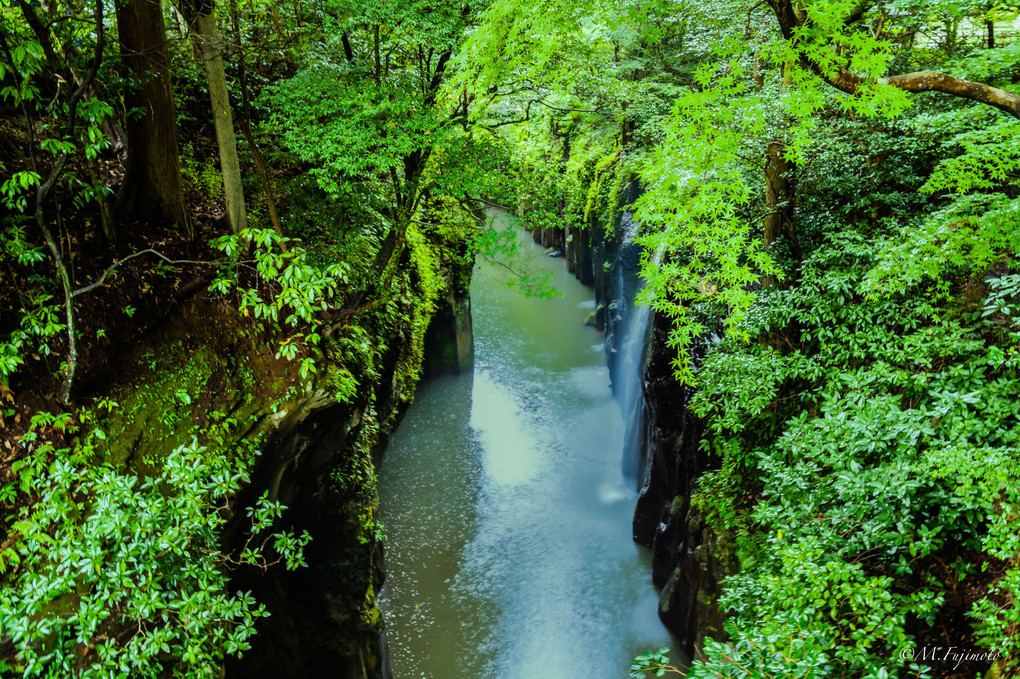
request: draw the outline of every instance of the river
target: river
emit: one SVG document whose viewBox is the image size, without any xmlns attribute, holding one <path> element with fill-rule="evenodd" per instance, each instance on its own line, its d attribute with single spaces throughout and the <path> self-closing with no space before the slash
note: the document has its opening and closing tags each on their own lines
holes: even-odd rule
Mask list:
<svg viewBox="0 0 1020 679">
<path fill-rule="evenodd" d="M 567 273 L 563 260 L 548 257 L 523 234 L 517 234 L 534 268 L 553 271 L 551 282 L 564 295 L 548 300 L 527 297 L 507 284 L 509 274 L 484 261 L 476 266 L 471 289 L 476 359 L 473 373 L 432 379 L 421 383 L 415 401 L 386 449 L 380 472 L 381 515 L 386 534 L 387 583 L 381 595 L 395 679 L 536 679 L 540 677 L 612 679 L 626 677 L 629 661 L 645 649 L 673 645 L 656 614 L 657 593 L 651 582 L 650 554 L 631 540 L 631 517 L 637 493 L 620 472 L 625 425 L 610 391 L 600 335 L 583 323 L 593 308 L 592 293 Z M 506 215 L 495 214 L 498 226 L 509 228 Z"/>
</svg>

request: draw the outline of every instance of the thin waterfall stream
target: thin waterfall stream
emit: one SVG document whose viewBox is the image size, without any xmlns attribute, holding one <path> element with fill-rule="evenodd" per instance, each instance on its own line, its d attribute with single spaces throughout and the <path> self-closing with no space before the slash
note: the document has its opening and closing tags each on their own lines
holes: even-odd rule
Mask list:
<svg viewBox="0 0 1020 679">
<path fill-rule="evenodd" d="M 645 416 L 641 382 L 651 314 L 649 306 L 635 305 L 634 300 L 643 283 L 637 274 L 642 247 L 635 242 L 638 226 L 630 210 L 623 212 L 620 226 L 621 240 L 614 285 L 614 303 L 616 310 L 623 318 L 622 333 L 607 350 L 614 351 L 616 355 L 611 364 L 611 378 L 615 394 L 623 415 L 625 426 L 621 460 L 622 469 L 625 476 L 636 481 L 639 488 L 642 480 L 645 465 L 641 453 L 644 442 Z"/>
<path fill-rule="evenodd" d="M 380 472 L 381 514 L 386 533 L 387 582 L 381 595 L 395 679 L 531 679 L 545 677 L 613 679 L 626 676 L 629 660 L 646 649 L 672 645 L 670 635 L 657 618 L 657 593 L 651 582 L 650 553 L 632 541 L 631 519 L 636 496 L 634 484 L 621 470 L 626 424 L 612 395 L 600 335 L 583 323 L 593 308 L 592 293 L 568 274 L 562 260 L 547 257 L 520 232 L 522 247 L 534 256 L 532 268 L 553 271 L 551 282 L 564 295 L 550 300 L 531 298 L 506 284 L 508 274 L 485 262 L 477 265 L 471 289 L 476 361 L 473 372 L 423 381 L 415 401 L 388 446 Z M 497 222 L 509 229 L 507 216 L 494 212 Z"/>
</svg>

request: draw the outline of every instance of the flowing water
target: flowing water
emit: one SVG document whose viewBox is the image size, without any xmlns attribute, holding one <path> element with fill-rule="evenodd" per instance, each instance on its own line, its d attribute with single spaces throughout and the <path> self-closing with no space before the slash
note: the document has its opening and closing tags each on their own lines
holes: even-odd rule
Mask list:
<svg viewBox="0 0 1020 679">
<path fill-rule="evenodd" d="M 639 487 L 643 480 L 644 464 L 642 453 L 644 442 L 645 415 L 642 388 L 645 352 L 651 315 L 649 306 L 635 304 L 635 297 L 643 284 L 638 275 L 641 246 L 634 242 L 639 226 L 633 219 L 633 212 L 626 210 L 622 216 L 620 253 L 616 268 L 616 277 L 613 295 L 619 308 L 618 313 L 623 317 L 619 335 L 616 341 L 616 355 L 611 376 L 615 389 L 615 394 L 625 421 L 625 427 L 621 460 L 621 466 L 625 476 L 635 481 Z"/>
<path fill-rule="evenodd" d="M 533 266 L 555 272 L 551 281 L 564 295 L 552 300 L 529 298 L 506 284 L 507 275 L 487 264 L 477 266 L 471 288 L 476 360 L 472 374 L 431 379 L 420 386 L 416 399 L 388 446 L 380 474 L 381 514 L 388 538 L 386 552 L 388 579 L 381 598 L 396 679 L 536 679 L 540 677 L 613 679 L 626 677 L 629 660 L 644 650 L 672 644 L 656 615 L 657 594 L 650 581 L 650 555 L 632 542 L 630 522 L 636 493 L 620 472 L 625 425 L 611 394 L 599 336 L 583 322 L 592 309 L 591 292 L 566 272 L 563 260 L 548 258 L 522 237 L 523 248 L 535 256 Z"/>
</svg>

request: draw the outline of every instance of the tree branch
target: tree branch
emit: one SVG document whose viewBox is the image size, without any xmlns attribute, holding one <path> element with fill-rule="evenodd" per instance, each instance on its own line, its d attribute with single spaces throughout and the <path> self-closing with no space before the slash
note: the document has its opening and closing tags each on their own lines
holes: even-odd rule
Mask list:
<svg viewBox="0 0 1020 679">
<path fill-rule="evenodd" d="M 992 106 L 1020 119 L 1020 96 L 986 84 L 969 81 L 933 71 L 918 71 L 878 79 L 877 83 L 884 83 L 910 93 L 938 91 Z M 834 87 L 848 94 L 857 95 L 869 81 L 842 67 L 837 67 L 836 72 L 827 71 L 819 63 L 801 54 L 801 64 Z M 796 10 L 793 0 L 768 0 L 785 39 L 792 42 L 795 29 L 805 24 L 808 18 Z"/>
<path fill-rule="evenodd" d="M 844 21 L 844 25 L 851 25 L 861 20 L 863 16 L 874 4 L 874 0 L 861 0 Z"/>
<path fill-rule="evenodd" d="M 66 327 L 68 339 L 68 352 L 66 373 L 61 390 L 60 401 L 65 404 L 69 404 L 78 358 L 76 327 L 70 276 L 56 241 L 48 226 L 45 214 L 45 203 L 69 159 L 67 152 L 62 152 L 55 162 L 46 181 L 37 187 L 36 194 L 35 219 L 53 258 L 64 294 Z M 102 55 L 105 42 L 104 8 L 102 0 L 96 0 L 94 15 L 96 23 L 96 38 L 95 49 L 89 71 L 73 92 L 67 103 L 68 115 L 65 130 L 65 136 L 70 139 L 75 139 L 77 119 L 77 106 L 97 75 L 102 62 Z"/>
<path fill-rule="evenodd" d="M 354 63 L 354 56 L 353 51 L 348 34 L 345 32 L 341 34 L 341 39 L 344 50 L 346 60 L 350 63 Z"/>
<path fill-rule="evenodd" d="M 60 70 L 58 66 L 59 62 L 56 55 L 49 32 L 46 26 L 42 23 L 32 7 L 24 0 L 17 0 L 17 3 L 26 21 L 42 47 L 48 64 L 55 73 Z"/>
<path fill-rule="evenodd" d="M 504 121 L 490 125 L 485 125 L 485 127 L 491 130 L 505 125 L 521 123 L 530 121 L 530 112 L 532 104 L 536 103 L 536 100 L 528 100 L 526 107 L 525 116 L 521 118 Z"/>
<path fill-rule="evenodd" d="M 562 112 L 572 112 L 587 113 L 605 115 L 610 115 L 610 113 L 605 111 L 558 107 L 550 104 L 539 98 L 533 98 L 528 101 L 526 107 L 524 117 L 510 120 L 503 121 L 489 125 L 485 125 L 486 128 L 491 130 L 506 125 L 521 123 L 531 121 L 530 112 L 532 104 L 539 104 L 551 110 Z"/>
<path fill-rule="evenodd" d="M 562 112 L 573 112 L 597 114 L 606 114 L 607 112 L 598 110 L 594 110 L 571 108 L 558 107 L 550 104 L 539 98 L 540 99 L 533 100 L 551 110 Z"/>
<path fill-rule="evenodd" d="M 145 254 L 152 254 L 171 265 L 186 264 L 191 264 L 211 266 L 216 266 L 219 262 L 213 262 L 197 260 L 173 260 L 159 252 L 150 248 L 136 252 L 113 263 L 102 273 L 98 280 L 86 286 L 77 289 L 72 292 L 70 296 L 75 297 L 90 291 L 102 285 L 106 278 L 119 267 L 130 260 Z"/>
<path fill-rule="evenodd" d="M 474 200 L 479 202 L 487 206 L 509 212 L 513 212 L 513 208 L 494 202 L 484 198 L 478 197 L 469 197 L 469 200 Z"/>
<path fill-rule="evenodd" d="M 448 51 L 443 53 L 437 63 L 436 68 L 426 90 L 426 97 L 423 104 L 426 108 L 430 108 L 435 102 L 439 87 L 441 83 L 448 62 L 452 55 L 452 52 Z"/>
<path fill-rule="evenodd" d="M 747 15 L 744 39 L 749 40 L 751 36 L 751 20 L 754 10 L 765 4 L 767 0 L 758 0 L 760 1 L 748 8 L 746 15 Z"/>
</svg>

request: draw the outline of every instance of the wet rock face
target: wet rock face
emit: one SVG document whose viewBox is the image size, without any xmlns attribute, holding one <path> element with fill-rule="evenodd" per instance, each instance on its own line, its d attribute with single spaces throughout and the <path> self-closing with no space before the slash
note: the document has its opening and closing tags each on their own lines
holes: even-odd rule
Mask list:
<svg viewBox="0 0 1020 679">
<path fill-rule="evenodd" d="M 395 325 L 379 380 L 347 404 L 340 404 L 326 385 L 301 382 L 295 363 L 274 357 L 274 349 L 253 337 L 233 307 L 199 293 L 140 341 L 123 359 L 122 378 L 105 388 L 122 405 L 110 419 L 110 460 L 145 474 L 169 451 L 199 433 L 204 437 L 213 412 L 237 424 L 216 430 L 223 439 L 203 439 L 211 455 L 236 456 L 242 451 L 260 451 L 249 486 L 232 502 L 233 519 L 225 526 L 223 547 L 239 552 L 245 542 L 246 508 L 264 493 L 289 508 L 274 529 L 308 531 L 314 538 L 306 550 L 307 567 L 290 573 L 280 566 L 230 572 L 235 590 L 249 592 L 272 613 L 258 622 L 252 648 L 240 660 L 230 659 L 224 669 L 230 677 L 389 679 L 375 594 L 382 582 L 382 547 L 364 525 L 373 515 L 376 500 L 372 466 L 372 446 L 363 444 L 381 440 L 394 425 L 406 400 L 397 370 L 418 367 L 401 334 L 407 330 Z M 175 388 L 194 397 L 166 400 Z M 346 486 L 336 484 L 336 478 L 353 480 Z"/>
<path fill-rule="evenodd" d="M 720 583 L 727 571 L 716 557 L 715 534 L 690 507 L 700 474 L 719 464 L 699 449 L 703 425 L 687 408 L 694 391 L 675 382 L 670 364 L 672 353 L 666 348 L 669 320 L 655 317 L 648 338 L 642 387 L 644 406 L 624 416 L 643 418 L 642 446 L 636 466 L 641 490 L 635 509 L 633 525 L 634 540 L 653 549 L 653 581 L 661 588 L 660 619 L 677 635 L 690 658 L 708 635 L 721 640 L 723 618 L 716 605 Z M 584 229 L 572 229 L 568 236 L 566 254 L 568 266 L 582 282 L 593 286 L 597 305 L 589 322 L 604 334 L 607 357 L 611 372 L 620 358 L 620 339 L 625 336 L 628 320 L 628 301 L 640 285 L 638 273 L 641 248 L 633 242 L 631 213 L 623 211 L 614 216 L 609 230 L 598 216 Z M 630 205 L 640 196 L 641 187 L 633 180 L 620 197 L 619 205 Z M 541 242 L 542 234 L 535 234 L 536 241 Z"/>
<path fill-rule="evenodd" d="M 451 292 L 440 303 L 439 307 L 428 328 L 425 339 L 424 364 L 424 376 L 429 377 L 447 374 L 464 374 L 472 369 L 474 353 L 470 300 L 467 294 L 458 295 Z"/>
<path fill-rule="evenodd" d="M 677 564 L 679 547 L 685 536 L 685 522 L 695 478 L 703 467 L 697 451 L 702 424 L 687 411 L 691 390 L 674 381 L 665 344 L 668 328 L 668 320 L 656 316 L 650 338 L 649 359 L 643 386 L 648 417 L 647 470 L 638 500 L 633 523 L 634 540 L 654 549 L 653 578 L 660 588 Z"/>
<path fill-rule="evenodd" d="M 643 417 L 642 450 L 636 464 L 641 490 L 635 509 L 633 525 L 634 540 L 653 549 L 653 581 L 661 588 L 660 619 L 678 636 L 689 658 L 707 635 L 721 639 L 723 617 L 717 609 L 718 585 L 726 571 L 715 555 L 715 535 L 691 509 L 691 498 L 700 475 L 718 464 L 699 448 L 703 425 L 687 408 L 694 391 L 675 382 L 670 364 L 671 352 L 666 348 L 669 320 L 655 317 L 648 338 L 642 387 L 644 405 L 625 417 Z M 625 211 L 617 214 L 610 230 L 596 218 L 586 229 L 570 231 L 566 252 L 568 266 L 583 283 L 593 285 L 597 306 L 589 322 L 604 333 L 607 357 L 611 372 L 620 358 L 620 340 L 627 332 L 629 303 L 640 284 L 638 273 L 641 248 L 633 242 L 631 214 Z M 619 203 L 626 206 L 638 198 L 642 189 L 633 181 Z"/>
<path fill-rule="evenodd" d="M 690 507 L 700 474 L 717 466 L 717 462 L 699 449 L 703 425 L 687 408 L 694 391 L 675 382 L 670 364 L 671 352 L 666 348 L 669 320 L 655 317 L 646 352 L 646 367 L 641 386 L 644 396 L 643 407 L 625 415 L 632 418 L 637 413 L 643 418 L 642 449 L 635 471 L 640 470 L 641 491 L 635 509 L 633 525 L 634 540 L 653 549 L 653 581 L 661 588 L 660 619 L 678 636 L 689 658 L 708 635 L 721 640 L 723 618 L 716 603 L 725 568 L 716 557 L 715 534 Z M 605 334 L 606 353 L 611 372 L 620 358 L 621 338 L 625 336 L 631 310 L 627 301 L 641 284 L 637 275 L 641 250 L 625 232 L 633 226 L 628 212 L 619 212 L 608 230 L 597 216 L 583 229 L 573 228 L 564 233 L 563 249 L 568 268 L 581 282 L 593 286 L 597 306 L 588 323 Z M 630 205 L 642 192 L 636 182 L 631 182 L 619 204 Z M 536 243 L 557 245 L 546 229 L 536 229 L 531 233 Z"/>
<path fill-rule="evenodd" d="M 701 474 L 718 464 L 699 447 L 703 424 L 687 408 L 694 391 L 677 383 L 673 377 L 665 342 L 669 329 L 667 319 L 656 318 L 650 339 L 649 360 L 644 382 L 647 417 L 647 470 L 636 506 L 633 525 L 635 540 L 653 549 L 653 581 L 662 589 L 660 597 L 660 618 L 680 639 L 685 653 L 691 656 L 707 634 L 717 639 L 721 630 L 721 616 L 715 605 L 722 568 L 714 556 L 712 532 L 691 509 L 691 498 Z"/>
<path fill-rule="evenodd" d="M 377 455 L 410 404 L 407 374 L 423 368 L 421 355 L 415 353 L 408 323 L 392 325 L 378 375 L 359 377 L 362 388 L 350 404 L 325 400 L 299 408 L 281 424 L 266 446 L 240 506 L 250 506 L 264 492 L 288 508 L 274 530 L 308 531 L 313 538 L 304 552 L 308 566 L 291 572 L 279 565 L 266 570 L 238 570 L 232 582 L 239 591 L 248 591 L 266 605 L 271 615 L 258 621 L 252 647 L 241 659 L 228 661 L 225 676 L 249 679 L 296 677 L 303 679 L 392 679 L 383 621 L 375 599 L 385 577 L 382 539 L 376 519 L 378 500 L 374 469 Z M 473 352 L 469 300 L 452 292 L 442 300 L 428 332 L 436 346 L 451 354 L 437 366 L 455 370 L 469 367 Z M 224 541 L 238 546 L 246 539 L 234 525 Z"/>
<path fill-rule="evenodd" d="M 390 679 L 380 671 L 383 665 L 382 628 L 373 597 L 382 580 L 380 545 L 360 542 L 359 519 L 351 513 L 357 502 L 343 496 L 331 481 L 331 471 L 347 457 L 350 444 L 357 439 L 363 425 L 361 408 L 333 405 L 311 411 L 290 433 L 275 440 L 264 450 L 263 463 L 247 494 L 251 500 L 266 489 L 289 508 L 284 517 L 285 527 L 308 531 L 313 537 L 305 552 L 308 567 L 291 572 L 277 567 L 265 571 L 239 571 L 233 582 L 239 590 L 248 590 L 270 610 L 270 616 L 259 621 L 252 648 L 241 659 L 228 662 L 227 677 L 338 677 L 354 679 Z"/>
</svg>

